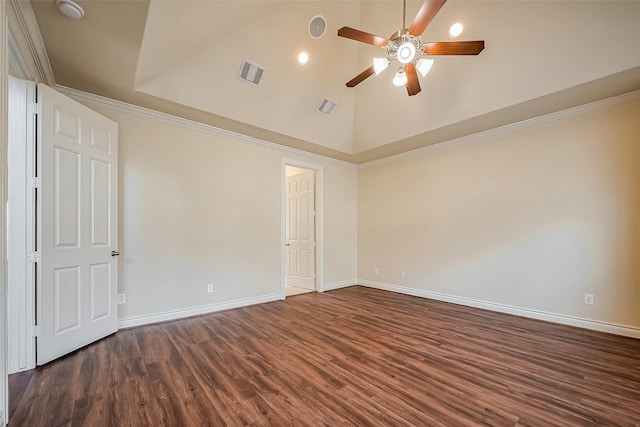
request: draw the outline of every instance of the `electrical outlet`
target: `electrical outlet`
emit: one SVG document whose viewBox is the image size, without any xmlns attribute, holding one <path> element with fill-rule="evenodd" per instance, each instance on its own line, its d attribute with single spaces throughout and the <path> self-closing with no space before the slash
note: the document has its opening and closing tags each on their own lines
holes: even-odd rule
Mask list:
<svg viewBox="0 0 640 427">
<path fill-rule="evenodd" d="M 120 294 L 118 294 L 118 305 L 125 304 L 126 302 L 126 294 L 124 293 Z"/>
<path fill-rule="evenodd" d="M 213 284 L 211 283 L 207 285 L 207 291 L 208 293 L 212 293 L 213 291 Z"/>
<path fill-rule="evenodd" d="M 373 269 L 373 273 L 377 275 L 378 273 L 379 275 L 379 271 L 378 267 L 374 267 Z"/>
<path fill-rule="evenodd" d="M 406 278 L 406 275 L 404 271 L 403 270 L 400 274 L 401 278 Z"/>
<path fill-rule="evenodd" d="M 592 294 L 584 294 L 584 304 L 589 305 L 593 305 L 594 303 L 594 295 Z"/>
</svg>

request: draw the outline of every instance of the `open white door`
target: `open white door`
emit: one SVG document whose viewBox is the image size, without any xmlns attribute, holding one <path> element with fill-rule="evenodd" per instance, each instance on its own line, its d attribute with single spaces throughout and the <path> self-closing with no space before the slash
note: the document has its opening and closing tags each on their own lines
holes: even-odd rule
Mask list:
<svg viewBox="0 0 640 427">
<path fill-rule="evenodd" d="M 38 116 L 38 175 L 41 179 L 41 189 L 38 199 L 38 249 L 40 256 L 37 272 L 37 316 L 39 333 L 37 339 L 37 364 L 41 365 L 115 332 L 117 328 L 117 259 L 118 249 L 117 198 L 118 153 L 117 124 L 46 86 L 39 84 L 38 99 L 42 111 Z"/>
<path fill-rule="evenodd" d="M 286 212 L 286 248 L 287 258 L 286 263 L 287 271 L 286 280 L 287 285 L 313 290 L 315 279 L 315 194 L 314 171 L 286 177 L 286 195 L 287 199 Z"/>
</svg>

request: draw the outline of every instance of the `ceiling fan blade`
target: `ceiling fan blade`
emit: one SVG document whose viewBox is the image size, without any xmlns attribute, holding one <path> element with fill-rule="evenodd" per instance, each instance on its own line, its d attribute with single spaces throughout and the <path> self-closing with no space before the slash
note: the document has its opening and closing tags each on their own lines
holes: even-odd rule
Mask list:
<svg viewBox="0 0 640 427">
<path fill-rule="evenodd" d="M 438 42 L 426 43 L 424 49 L 424 54 L 429 55 L 478 55 L 484 48 L 484 41 L 457 41 L 455 42 Z"/>
<path fill-rule="evenodd" d="M 424 31 L 447 0 L 425 0 L 408 30 L 411 35 L 416 36 L 420 36 Z"/>
<path fill-rule="evenodd" d="M 406 86 L 409 97 L 418 94 L 421 90 L 419 81 L 414 64 L 410 63 L 404 66 L 405 71 L 407 76 L 407 82 Z"/>
<path fill-rule="evenodd" d="M 347 38 L 361 42 L 371 44 L 378 47 L 385 47 L 389 42 L 388 40 L 379 36 L 375 35 L 365 32 L 349 27 L 344 26 L 338 30 L 338 36 Z"/>
<path fill-rule="evenodd" d="M 351 80 L 345 84 L 348 87 L 354 87 L 363 81 L 367 78 L 374 74 L 374 68 L 375 67 L 371 66 L 370 67 L 366 69 Z"/>
</svg>

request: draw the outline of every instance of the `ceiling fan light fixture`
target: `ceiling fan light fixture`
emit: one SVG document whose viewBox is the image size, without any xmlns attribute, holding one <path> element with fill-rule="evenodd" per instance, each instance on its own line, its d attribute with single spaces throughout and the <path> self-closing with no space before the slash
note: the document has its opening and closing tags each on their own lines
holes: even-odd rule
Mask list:
<svg viewBox="0 0 640 427">
<path fill-rule="evenodd" d="M 395 86 L 406 86 L 408 96 L 414 96 L 421 92 L 419 74 L 425 77 L 433 66 L 433 60 L 421 58 L 442 55 L 478 55 L 485 49 L 485 40 L 465 41 L 450 41 L 422 43 L 421 38 L 427 28 L 447 0 L 423 0 L 422 5 L 408 28 L 406 22 L 407 1 L 403 0 L 403 21 L 402 28 L 387 38 L 346 26 L 338 29 L 338 36 L 386 49 L 389 62 L 398 61 L 400 65 L 392 80 Z M 373 64 L 346 83 L 346 87 L 353 88 L 372 75 L 381 73 L 389 64 L 381 59 L 374 58 Z M 450 29 L 450 37 L 455 38 L 462 36 L 463 25 L 457 21 Z"/>
<path fill-rule="evenodd" d="M 410 42 L 405 42 L 400 45 L 397 51 L 397 58 L 400 63 L 405 64 L 410 63 L 414 58 L 416 53 L 416 49 L 414 45 Z"/>
<path fill-rule="evenodd" d="M 397 87 L 405 86 L 407 83 L 408 79 L 405 71 L 403 67 L 399 68 L 394 77 L 392 83 Z"/>
<path fill-rule="evenodd" d="M 378 75 L 387 68 L 390 62 L 388 58 L 378 57 L 377 57 L 373 59 L 373 65 L 375 74 Z"/>
<path fill-rule="evenodd" d="M 420 58 L 416 63 L 416 68 L 421 75 L 423 77 L 424 77 L 428 74 L 432 67 L 434 63 L 434 59 Z"/>
</svg>

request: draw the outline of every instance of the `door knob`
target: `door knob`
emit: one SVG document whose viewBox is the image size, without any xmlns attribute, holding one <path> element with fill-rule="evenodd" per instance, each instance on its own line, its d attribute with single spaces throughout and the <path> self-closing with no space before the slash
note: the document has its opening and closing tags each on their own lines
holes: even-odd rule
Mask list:
<svg viewBox="0 0 640 427">
<path fill-rule="evenodd" d="M 119 256 L 120 254 L 119 252 L 114 250 L 114 251 L 111 252 L 111 256 Z"/>
<path fill-rule="evenodd" d="M 288 244 L 287 242 L 286 246 L 290 246 L 289 242 Z"/>
</svg>

